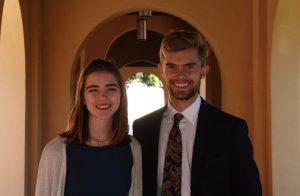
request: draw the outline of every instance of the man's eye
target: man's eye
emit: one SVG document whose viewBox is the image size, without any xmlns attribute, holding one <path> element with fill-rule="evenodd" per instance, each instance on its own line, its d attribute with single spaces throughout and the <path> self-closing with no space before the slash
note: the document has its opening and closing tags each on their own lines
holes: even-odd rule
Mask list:
<svg viewBox="0 0 300 196">
<path fill-rule="evenodd" d="M 168 63 L 167 68 L 172 69 L 176 69 L 176 65 L 170 64 L 169 65 Z"/>
<path fill-rule="evenodd" d="M 193 64 L 189 64 L 184 67 L 187 69 L 187 70 L 195 68 L 194 67 L 194 65 Z"/>
</svg>

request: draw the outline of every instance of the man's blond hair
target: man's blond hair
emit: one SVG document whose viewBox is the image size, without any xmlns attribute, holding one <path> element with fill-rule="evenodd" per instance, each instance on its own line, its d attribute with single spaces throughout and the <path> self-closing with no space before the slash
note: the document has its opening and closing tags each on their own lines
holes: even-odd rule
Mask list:
<svg viewBox="0 0 300 196">
<path fill-rule="evenodd" d="M 160 58 L 160 62 L 162 63 L 165 57 L 164 52 L 175 52 L 191 48 L 195 48 L 198 49 L 198 55 L 201 63 L 201 67 L 206 65 L 206 60 L 209 53 L 209 47 L 208 45 L 201 35 L 197 32 L 193 32 L 182 30 L 178 30 L 176 31 L 172 31 L 168 34 L 166 35 L 162 41 L 159 53 Z"/>
</svg>

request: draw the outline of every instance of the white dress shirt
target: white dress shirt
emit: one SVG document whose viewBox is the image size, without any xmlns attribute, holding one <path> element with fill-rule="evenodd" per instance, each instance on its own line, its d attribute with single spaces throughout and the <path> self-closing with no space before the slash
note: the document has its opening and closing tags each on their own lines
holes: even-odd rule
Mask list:
<svg viewBox="0 0 300 196">
<path fill-rule="evenodd" d="M 192 159 L 193 149 L 196 131 L 198 115 L 201 103 L 201 99 L 199 94 L 197 98 L 190 106 L 180 113 L 184 115 L 184 118 L 180 121 L 179 126 L 182 136 L 182 179 L 181 190 L 182 196 L 190 196 L 191 192 L 191 173 Z M 166 150 L 170 131 L 171 131 L 173 124 L 173 119 L 174 121 L 173 115 L 178 112 L 172 107 L 169 102 L 167 108 L 163 115 L 160 130 L 159 140 L 158 163 L 157 196 L 161 195 L 161 191 L 163 176 L 165 157 Z"/>
</svg>

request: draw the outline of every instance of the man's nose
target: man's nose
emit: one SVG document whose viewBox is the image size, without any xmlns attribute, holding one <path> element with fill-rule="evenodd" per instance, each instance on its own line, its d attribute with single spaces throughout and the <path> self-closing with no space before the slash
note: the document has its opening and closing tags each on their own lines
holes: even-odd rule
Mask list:
<svg viewBox="0 0 300 196">
<path fill-rule="evenodd" d="M 187 70 L 185 66 L 177 66 L 176 69 L 177 74 L 185 75 Z"/>
</svg>

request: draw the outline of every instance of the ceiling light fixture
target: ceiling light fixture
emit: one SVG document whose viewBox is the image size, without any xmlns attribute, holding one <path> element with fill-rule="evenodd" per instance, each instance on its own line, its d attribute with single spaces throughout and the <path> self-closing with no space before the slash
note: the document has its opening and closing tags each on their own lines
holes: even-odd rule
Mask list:
<svg viewBox="0 0 300 196">
<path fill-rule="evenodd" d="M 147 38 L 147 19 L 151 17 L 151 11 L 149 10 L 147 11 L 139 11 L 139 15 L 137 21 L 137 39 L 140 41 L 145 41 Z"/>
</svg>

